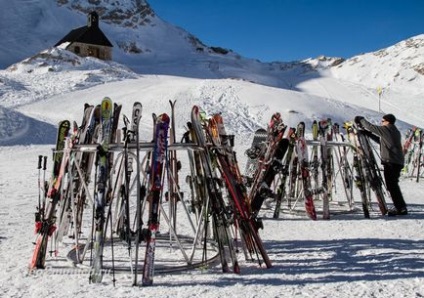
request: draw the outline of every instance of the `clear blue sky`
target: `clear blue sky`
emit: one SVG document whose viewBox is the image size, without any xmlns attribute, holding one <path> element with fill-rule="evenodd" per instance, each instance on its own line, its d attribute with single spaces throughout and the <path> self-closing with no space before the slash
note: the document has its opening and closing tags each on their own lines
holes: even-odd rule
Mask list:
<svg viewBox="0 0 424 298">
<path fill-rule="evenodd" d="M 147 0 L 158 16 L 168 22 L 183 28 L 197 37 L 208 46 L 218 46 L 232 50 L 246 57 L 258 59 L 265 62 L 299 60 L 322 55 L 347 58 L 363 53 L 374 51 L 387 47 L 407 38 L 424 33 L 424 0 L 264 0 L 256 1 L 248 0 Z"/>
</svg>

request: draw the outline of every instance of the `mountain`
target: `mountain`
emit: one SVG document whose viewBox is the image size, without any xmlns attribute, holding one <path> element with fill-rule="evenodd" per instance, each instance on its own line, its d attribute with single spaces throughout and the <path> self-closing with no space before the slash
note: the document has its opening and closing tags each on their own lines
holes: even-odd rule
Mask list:
<svg viewBox="0 0 424 298">
<path fill-rule="evenodd" d="M 158 102 L 157 109 L 166 106 L 169 99 L 178 99 L 186 104 L 184 114 L 193 103 L 207 107 L 211 111 L 221 111 L 236 124 L 233 129 L 239 134 L 248 136 L 255 128 L 265 125 L 269 116 L 279 110 L 287 123 L 294 126 L 297 121 L 307 121 L 328 117 L 338 122 L 347 121 L 359 113 L 378 121 L 382 113 L 394 113 L 400 120 L 401 128 L 406 129 L 412 125 L 424 126 L 424 122 L 421 116 L 424 80 L 424 35 L 416 36 L 375 52 L 362 54 L 345 60 L 340 58 L 323 56 L 300 61 L 263 63 L 257 60 L 244 58 L 230 50 L 220 47 L 207 46 L 191 34 L 160 19 L 147 1 L 77 0 L 17 0 L 0 2 L 0 26 L 5 29 L 0 32 L 0 65 L 7 68 L 0 71 L 0 115 L 4 115 L 0 123 L 0 144 L 22 144 L 22 137 L 29 135 L 31 142 L 51 143 L 51 139 L 40 135 L 37 141 L 29 127 L 34 127 L 35 120 L 47 123 L 51 132 L 56 123 L 64 118 L 80 122 L 81 108 L 85 101 L 95 104 L 107 94 L 117 101 L 127 102 L 130 107 L 133 101 L 150 99 Z M 95 9 L 100 14 L 100 27 L 114 45 L 112 61 L 102 61 L 91 57 L 81 58 L 61 48 L 51 47 L 72 29 L 82 26 L 87 23 L 87 13 Z M 15 112 L 23 125 L 14 125 L 5 116 Z M 185 120 L 181 118 L 180 127 L 184 126 Z"/>
<path fill-rule="evenodd" d="M 129 1 L 103 0 L 17 0 L 0 2 L 1 13 L 0 26 L 5 29 L 0 32 L 0 68 L 5 68 L 54 45 L 67 33 L 72 29 L 85 25 L 87 21 L 87 14 L 95 9 L 100 15 L 100 26 L 114 46 L 113 55 L 114 61 L 131 67 L 134 72 L 142 74 L 161 74 L 200 78 L 238 78 L 264 85 L 288 89 L 302 79 L 300 75 L 324 65 L 324 69 L 331 69 L 334 77 L 362 84 L 369 88 L 384 87 L 391 87 L 402 81 L 423 84 L 424 54 L 423 35 L 412 38 L 376 52 L 353 57 L 344 61 L 340 58 L 319 57 L 302 61 L 263 63 L 257 60 L 244 58 L 223 46 L 206 46 L 199 39 L 183 29 L 171 25 L 156 15 L 153 9 L 146 0 Z M 378 74 L 381 64 L 386 64 L 390 71 Z M 288 80 L 288 74 L 297 77 Z M 354 77 L 349 75 L 355 71 Z"/>
<path fill-rule="evenodd" d="M 4 68 L 15 62 L 22 60 L 54 45 L 67 33 L 72 29 L 85 25 L 88 12 L 93 10 L 97 11 L 100 17 L 100 27 L 112 42 L 114 49 L 113 55 L 116 62 L 128 65 L 137 73 L 150 74 L 163 74 L 194 77 L 213 78 L 230 77 L 233 72 L 237 73 L 246 66 L 246 62 L 240 62 L 241 57 L 232 51 L 219 47 L 208 47 L 193 35 L 162 20 L 156 15 L 148 3 L 142 0 L 132 1 L 116 1 L 106 0 L 100 1 L 78 0 L 67 1 L 61 0 L 17 0 L 8 2 L 2 2 L 0 6 L 2 13 L 5 17 L 0 19 L 0 27 L 9 29 L 0 32 L 0 51 L 0 67 Z M 250 63 L 261 66 L 259 62 L 249 59 Z M 249 79 L 247 73 L 249 69 L 246 69 L 246 79 Z M 225 66 L 223 70 L 219 66 Z"/>
<path fill-rule="evenodd" d="M 422 86 L 424 82 L 424 35 L 418 35 L 418 36 L 402 41 L 385 49 L 352 57 L 335 67 L 333 72 L 335 77 L 366 85 L 372 83 L 376 86 L 391 88 L 408 89 L 409 92 L 419 89 L 418 87 Z M 380 71 L 384 68 L 384 72 Z"/>
</svg>

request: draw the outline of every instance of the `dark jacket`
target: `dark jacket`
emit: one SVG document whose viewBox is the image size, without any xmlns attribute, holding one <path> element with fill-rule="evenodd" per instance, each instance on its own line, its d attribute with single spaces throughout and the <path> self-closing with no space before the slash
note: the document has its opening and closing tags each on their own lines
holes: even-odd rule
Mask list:
<svg viewBox="0 0 424 298">
<path fill-rule="evenodd" d="M 381 159 L 382 163 L 391 163 L 395 164 L 404 165 L 404 155 L 402 149 L 401 138 L 401 134 L 397 128 L 394 124 L 390 124 L 383 126 L 374 125 L 369 122 L 365 119 L 361 119 L 360 123 L 363 127 L 371 132 L 376 135 L 380 137 L 380 149 Z"/>
</svg>

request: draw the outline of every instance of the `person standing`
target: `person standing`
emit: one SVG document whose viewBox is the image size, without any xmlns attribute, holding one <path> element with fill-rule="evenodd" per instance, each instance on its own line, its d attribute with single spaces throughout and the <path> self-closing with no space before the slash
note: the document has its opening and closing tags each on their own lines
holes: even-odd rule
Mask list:
<svg viewBox="0 0 424 298">
<path fill-rule="evenodd" d="M 395 125 L 396 117 L 392 114 L 387 114 L 382 117 L 381 125 L 374 125 L 361 116 L 355 116 L 355 122 L 366 130 L 370 132 L 379 139 L 380 146 L 381 162 L 384 168 L 384 176 L 387 189 L 391 196 L 394 206 L 393 208 L 388 211 L 388 216 L 408 215 L 407 205 L 404 200 L 403 195 L 399 186 L 399 179 L 401 171 L 404 166 L 404 155 L 402 149 L 401 138 L 401 134 Z"/>
</svg>

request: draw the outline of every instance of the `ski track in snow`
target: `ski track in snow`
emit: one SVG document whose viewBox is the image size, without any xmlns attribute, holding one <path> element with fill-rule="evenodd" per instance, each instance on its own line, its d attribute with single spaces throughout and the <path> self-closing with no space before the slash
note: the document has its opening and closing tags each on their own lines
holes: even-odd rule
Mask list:
<svg viewBox="0 0 424 298">
<path fill-rule="evenodd" d="M 203 98 L 201 108 L 207 112 L 207 114 L 212 115 L 215 113 L 221 113 L 225 121 L 225 125 L 231 130 L 227 133 L 247 135 L 252 133 L 260 127 L 260 123 L 264 122 L 261 115 L 253 115 L 249 110 L 249 106 L 242 102 L 242 101 L 238 95 L 240 87 L 233 85 L 231 80 L 223 80 L 222 83 L 217 84 L 207 80 L 199 87 L 200 96 L 198 97 Z M 238 107 L 235 109 L 228 109 L 229 106 Z"/>
</svg>

